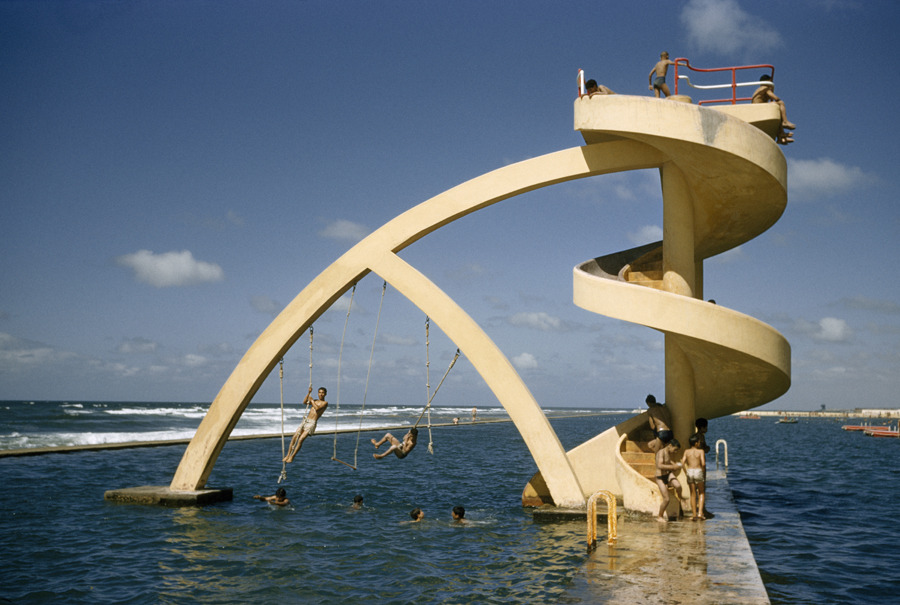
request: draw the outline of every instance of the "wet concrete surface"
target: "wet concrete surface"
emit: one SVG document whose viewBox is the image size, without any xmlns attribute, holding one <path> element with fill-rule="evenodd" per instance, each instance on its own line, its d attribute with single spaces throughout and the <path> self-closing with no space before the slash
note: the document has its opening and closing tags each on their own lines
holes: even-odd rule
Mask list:
<svg viewBox="0 0 900 605">
<path fill-rule="evenodd" d="M 707 477 L 707 508 L 715 517 L 702 521 L 691 521 L 689 517 L 663 524 L 651 516 L 623 514 L 618 515 L 618 537 L 614 544 L 606 544 L 606 518 L 598 518 L 598 545 L 589 555 L 582 572 L 577 575 L 569 595 L 577 602 L 655 603 L 678 604 L 760 604 L 770 602 L 741 522 L 725 472 L 710 470 Z"/>
</svg>

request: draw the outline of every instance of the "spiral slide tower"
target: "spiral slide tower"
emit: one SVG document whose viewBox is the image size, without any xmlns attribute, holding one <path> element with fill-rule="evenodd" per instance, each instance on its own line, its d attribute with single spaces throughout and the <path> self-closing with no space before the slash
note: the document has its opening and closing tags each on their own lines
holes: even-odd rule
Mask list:
<svg viewBox="0 0 900 605">
<path fill-rule="evenodd" d="M 664 240 L 656 244 L 592 259 L 574 268 L 574 303 L 584 309 L 658 330 L 665 335 L 665 395 L 678 439 L 686 441 L 697 415 L 712 418 L 765 404 L 787 391 L 790 381 L 790 350 L 787 341 L 771 327 L 751 317 L 702 300 L 703 260 L 738 246 L 762 233 L 778 219 L 786 205 L 786 164 L 774 138 L 781 120 L 775 105 L 737 105 L 713 109 L 676 101 L 622 95 L 582 97 L 575 101 L 575 128 L 583 133 L 586 145 L 559 151 L 497 169 L 448 190 L 394 218 L 344 254 L 301 291 L 251 346 L 217 395 L 187 448 L 168 489 L 176 493 L 202 490 L 231 431 L 265 378 L 310 325 L 359 280 L 372 271 L 425 312 L 461 349 L 511 416 L 540 471 L 526 486 L 522 503 L 584 508 L 586 497 L 602 488 L 621 496 L 629 509 L 652 511 L 656 504 L 655 486 L 628 460 L 626 442 L 639 444 L 646 413 L 635 417 L 566 452 L 539 405 L 506 356 L 471 317 L 426 276 L 398 256 L 404 248 L 458 218 L 532 190 L 575 179 L 628 170 L 654 168 L 660 169 L 664 208 Z"/>
</svg>

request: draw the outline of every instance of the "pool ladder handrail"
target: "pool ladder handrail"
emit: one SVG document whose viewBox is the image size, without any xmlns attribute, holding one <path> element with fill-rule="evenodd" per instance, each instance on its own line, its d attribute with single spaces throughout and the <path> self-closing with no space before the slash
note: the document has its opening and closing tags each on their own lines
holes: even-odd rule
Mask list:
<svg viewBox="0 0 900 605">
<path fill-rule="evenodd" d="M 597 544 L 597 525 L 596 521 L 597 511 L 597 499 L 602 496 L 605 500 L 607 505 L 607 544 L 615 544 L 617 539 L 617 524 L 616 499 L 613 493 L 607 490 L 600 490 L 589 497 L 587 504 L 587 539 L 589 552 L 595 548 Z"/>
<path fill-rule="evenodd" d="M 724 444 L 724 464 L 726 471 L 728 466 L 728 448 L 726 440 L 722 439 L 717 440 L 715 445 L 716 459 L 716 468 L 719 469 L 719 444 Z"/>
</svg>

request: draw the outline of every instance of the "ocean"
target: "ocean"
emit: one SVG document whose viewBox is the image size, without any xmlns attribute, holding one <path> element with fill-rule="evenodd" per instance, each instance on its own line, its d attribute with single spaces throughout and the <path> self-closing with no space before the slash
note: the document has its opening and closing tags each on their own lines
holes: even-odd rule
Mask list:
<svg viewBox="0 0 900 605">
<path fill-rule="evenodd" d="M 298 603 L 354 603 L 375 598 L 381 603 L 593 603 L 614 601 L 592 577 L 592 556 L 585 550 L 583 522 L 537 523 L 520 505 L 521 488 L 537 469 L 512 423 L 501 408 L 478 406 L 478 423 L 471 423 L 471 408 L 434 408 L 432 424 L 461 423 L 432 428 L 433 455 L 428 452 L 427 417 L 420 424 L 419 447 L 406 459 L 373 460 L 371 440 L 378 427 L 413 425 L 423 409 L 417 406 L 373 406 L 362 413 L 351 405 L 328 411 L 281 483 L 293 503 L 286 510 L 262 504 L 251 496 L 274 493 L 281 468 L 281 440 L 276 438 L 230 441 L 216 464 L 208 485 L 233 487 L 235 500 L 201 508 L 172 509 L 111 503 L 102 498 L 106 489 L 168 484 L 186 446 L 182 445 L 0 458 L 0 553 L 0 603 L 244 603 L 248 601 Z M 772 417 L 752 421 L 729 417 L 710 421 L 709 444 L 724 438 L 728 444 L 728 478 L 771 603 L 884 603 L 900 594 L 900 550 L 894 544 L 900 464 L 900 440 L 877 439 L 841 430 L 841 421 L 801 418 L 797 424 L 776 424 Z M 178 403 L 0 401 L 0 449 L 10 449 L 190 438 L 205 412 L 206 404 Z M 553 408 L 546 410 L 565 448 L 570 448 L 628 417 L 631 413 Z M 281 432 L 280 406 L 252 403 L 236 427 L 235 436 Z M 468 522 L 462 527 L 450 521 L 450 509 L 464 505 Z M 288 438 L 300 419 L 296 404 L 284 420 Z M 410 509 L 421 507 L 427 515 L 421 523 L 408 523 Z M 358 457 L 358 471 L 330 460 L 335 451 L 343 461 Z M 355 494 L 365 496 L 361 510 L 350 506 Z M 628 533 L 629 520 L 619 525 L 620 534 Z"/>
</svg>

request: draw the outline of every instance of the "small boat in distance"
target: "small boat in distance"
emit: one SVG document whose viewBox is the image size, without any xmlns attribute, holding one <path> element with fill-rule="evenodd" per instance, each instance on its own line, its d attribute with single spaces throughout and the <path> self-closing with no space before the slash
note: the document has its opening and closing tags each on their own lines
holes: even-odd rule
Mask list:
<svg viewBox="0 0 900 605">
<path fill-rule="evenodd" d="M 843 425 L 842 428 L 843 430 L 852 431 L 866 431 L 870 430 L 877 431 L 886 431 L 892 428 L 889 426 L 881 426 L 859 425 Z"/>
<path fill-rule="evenodd" d="M 900 438 L 900 422 L 896 428 L 892 428 L 889 426 L 885 428 L 879 427 L 870 427 L 863 432 L 866 436 L 879 437 Z"/>
<path fill-rule="evenodd" d="M 798 422 L 796 418 L 790 417 L 786 415 L 785 415 L 776 422 L 777 423 L 788 424 L 794 424 Z"/>
</svg>

